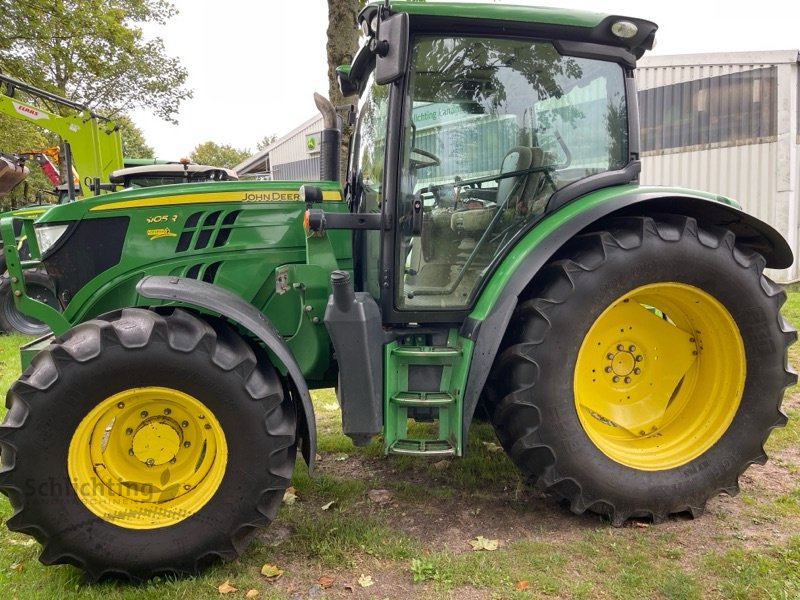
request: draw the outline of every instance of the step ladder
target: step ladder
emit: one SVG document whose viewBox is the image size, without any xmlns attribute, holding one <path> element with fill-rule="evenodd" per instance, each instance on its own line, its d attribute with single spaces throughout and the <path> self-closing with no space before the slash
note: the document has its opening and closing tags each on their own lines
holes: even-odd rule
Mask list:
<svg viewBox="0 0 800 600">
<path fill-rule="evenodd" d="M 455 370 L 462 367 L 462 352 L 460 348 L 448 345 L 456 340 L 454 335 L 446 346 L 430 346 L 392 343 L 386 347 L 385 410 L 385 449 L 388 453 L 437 456 L 462 456 L 462 405 L 460 391 L 452 389 L 453 374 Z M 433 431 L 409 433 L 409 419 L 434 422 Z"/>
</svg>

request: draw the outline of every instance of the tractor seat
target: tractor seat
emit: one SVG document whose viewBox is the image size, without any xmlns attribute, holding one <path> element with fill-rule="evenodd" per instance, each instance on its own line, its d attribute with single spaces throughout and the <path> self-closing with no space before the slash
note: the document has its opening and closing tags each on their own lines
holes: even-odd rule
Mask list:
<svg viewBox="0 0 800 600">
<path fill-rule="evenodd" d="M 509 150 L 504 157 L 500 167 L 497 190 L 494 203 L 487 206 L 485 202 L 475 203 L 477 207 L 454 210 L 450 220 L 450 228 L 455 231 L 472 232 L 485 230 L 497 209 L 513 208 L 520 212 L 527 212 L 527 202 L 534 193 L 541 178 L 541 173 L 527 173 L 513 176 L 501 177 L 505 174 L 529 169 L 542 164 L 543 152 L 540 147 L 533 148 L 518 146 Z"/>
</svg>

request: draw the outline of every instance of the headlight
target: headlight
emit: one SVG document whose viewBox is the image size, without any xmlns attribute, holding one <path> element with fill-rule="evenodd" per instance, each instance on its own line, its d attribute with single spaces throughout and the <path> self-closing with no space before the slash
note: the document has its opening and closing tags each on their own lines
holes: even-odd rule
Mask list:
<svg viewBox="0 0 800 600">
<path fill-rule="evenodd" d="M 69 224 L 57 224 L 55 225 L 43 225 L 35 227 L 35 232 L 40 252 L 42 256 L 61 238 L 68 228 Z"/>
</svg>

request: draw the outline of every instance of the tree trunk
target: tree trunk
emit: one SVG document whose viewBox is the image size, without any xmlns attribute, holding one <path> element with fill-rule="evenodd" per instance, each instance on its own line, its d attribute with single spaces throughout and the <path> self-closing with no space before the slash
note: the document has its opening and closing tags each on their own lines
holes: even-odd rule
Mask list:
<svg viewBox="0 0 800 600">
<path fill-rule="evenodd" d="M 353 95 L 346 98 L 341 95 L 335 68 L 343 64 L 350 64 L 357 50 L 359 33 L 356 19 L 359 11 L 363 4 L 363 0 L 328 0 L 329 25 L 327 32 L 327 53 L 329 88 L 329 100 L 339 109 L 355 103 L 356 99 Z M 351 133 L 351 127 L 345 122 L 343 126 L 340 159 L 339 182 L 345 181 L 347 168 L 347 149 Z"/>
</svg>

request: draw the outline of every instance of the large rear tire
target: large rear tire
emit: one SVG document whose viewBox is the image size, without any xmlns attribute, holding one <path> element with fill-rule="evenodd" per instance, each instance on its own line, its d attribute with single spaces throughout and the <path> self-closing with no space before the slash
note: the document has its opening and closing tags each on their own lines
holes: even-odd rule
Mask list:
<svg viewBox="0 0 800 600">
<path fill-rule="evenodd" d="M 180 309 L 166 316 L 142 309 L 128 309 L 74 327 L 40 353 L 7 394 L 8 413 L 0 429 L 0 490 L 8 496 L 15 510 L 8 528 L 34 536 L 43 546 L 40 559 L 44 564 L 69 563 L 85 570 L 91 581 L 110 573 L 140 581 L 160 572 L 195 573 L 211 561 L 237 557 L 257 529 L 267 525 L 277 512 L 295 463 L 296 411 L 275 370 L 266 360 L 258 361 L 252 348 L 226 324 L 202 320 Z"/>
<path fill-rule="evenodd" d="M 738 493 L 738 476 L 751 464 L 766 461 L 763 445 L 771 430 L 787 421 L 780 408 L 784 389 L 797 380 L 787 367 L 787 350 L 797 335 L 779 314 L 786 293 L 763 275 L 764 258 L 735 244 L 734 234 L 724 229 L 702 228 L 691 218 L 665 217 L 658 220 L 631 217 L 607 222 L 604 228 L 574 238 L 532 282 L 519 304 L 486 390 L 488 405 L 499 439 L 515 463 L 540 489 L 568 502 L 572 512 L 594 511 L 608 516 L 616 526 L 631 517 L 649 517 L 657 522 L 676 512 L 701 513 L 708 499 L 721 492 Z"/>
</svg>

